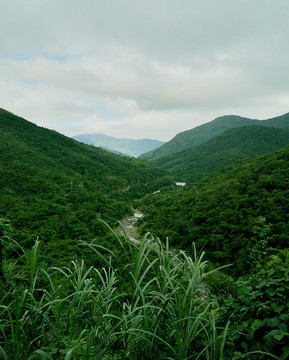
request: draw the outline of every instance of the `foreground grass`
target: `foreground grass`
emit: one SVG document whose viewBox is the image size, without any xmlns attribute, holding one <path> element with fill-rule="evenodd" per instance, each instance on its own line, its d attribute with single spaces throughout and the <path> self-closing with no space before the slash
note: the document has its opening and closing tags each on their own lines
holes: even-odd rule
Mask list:
<svg viewBox="0 0 289 360">
<path fill-rule="evenodd" d="M 22 284 L 15 285 L 11 282 L 2 293 L 0 312 L 0 358 L 7 360 L 57 359 L 82 359 L 86 360 L 111 359 L 204 359 L 209 360 L 233 359 L 225 354 L 225 348 L 229 326 L 229 321 L 224 328 L 217 328 L 218 306 L 207 290 L 205 280 L 211 272 L 207 270 L 207 263 L 195 251 L 192 258 L 184 252 L 176 253 L 169 251 L 169 244 L 164 248 L 159 241 L 146 235 L 138 246 L 130 243 L 126 238 L 123 242 L 116 234 L 116 239 L 131 261 L 120 268 L 114 268 L 115 256 L 113 252 L 100 246 L 95 242 L 89 243 L 81 242 L 81 246 L 89 247 L 103 262 L 103 268 L 87 267 L 84 260 L 71 262 L 67 267 L 57 267 L 47 268 L 39 263 L 39 240 L 30 252 L 19 248 L 25 261 L 25 274 Z"/>
</svg>

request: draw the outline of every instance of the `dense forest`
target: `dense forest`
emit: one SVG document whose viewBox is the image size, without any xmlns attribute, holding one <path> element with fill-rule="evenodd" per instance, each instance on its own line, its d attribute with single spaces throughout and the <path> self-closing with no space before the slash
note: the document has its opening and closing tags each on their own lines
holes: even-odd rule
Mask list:
<svg viewBox="0 0 289 360">
<path fill-rule="evenodd" d="M 191 249 L 192 243 L 196 243 L 198 249 L 204 249 L 207 255 L 214 263 L 223 264 L 234 263 L 234 268 L 229 271 L 245 273 L 248 269 L 248 255 L 258 239 L 255 229 L 260 226 L 260 218 L 264 218 L 264 227 L 269 226 L 270 230 L 270 247 L 285 248 L 289 239 L 289 147 L 286 147 L 276 153 L 244 160 L 204 178 L 198 182 L 189 183 L 184 188 L 167 190 L 155 195 L 155 197 L 144 197 L 141 203 L 141 207 L 146 216 L 138 222 L 143 231 L 151 231 L 162 239 L 168 237 L 173 245 L 181 249 Z"/>
<path fill-rule="evenodd" d="M 1 159 L 0 174 L 0 217 L 9 220 L 13 229 L 13 238 L 26 248 L 32 246 L 37 236 L 44 243 L 47 250 L 47 257 L 55 260 L 55 256 L 65 262 L 69 253 L 76 251 L 75 242 L 79 239 L 86 240 L 105 236 L 103 226 L 99 223 L 98 218 L 108 221 L 112 225 L 118 220 L 131 211 L 129 202 L 157 189 L 162 185 L 169 184 L 173 181 L 166 172 L 140 160 L 127 157 L 119 157 L 101 149 L 79 143 L 53 131 L 39 127 L 2 109 L 0 115 L 0 135 L 1 139 L 0 148 Z"/>
<path fill-rule="evenodd" d="M 219 278 L 214 274 L 211 288 L 226 296 L 224 311 L 226 315 L 230 314 L 231 321 L 242 334 L 233 336 L 236 348 L 241 341 L 242 350 L 264 348 L 273 352 L 280 359 L 287 359 L 289 355 L 288 341 L 289 337 L 288 329 L 289 317 L 288 305 L 289 253 L 288 247 L 289 239 L 289 146 L 270 155 L 252 157 L 212 174 L 199 181 L 187 184 L 184 188 L 163 190 L 154 197 L 144 197 L 139 208 L 147 215 L 139 221 L 139 228 L 144 233 L 149 231 L 165 242 L 168 237 L 173 247 L 192 253 L 195 246 L 200 251 L 205 251 L 207 257 L 214 266 L 226 266 Z M 234 294 L 230 282 L 225 274 L 233 276 L 239 292 L 238 295 Z M 260 354 L 255 359 L 264 359 Z"/>
<path fill-rule="evenodd" d="M 151 161 L 156 165 L 168 170 L 179 180 L 184 180 L 195 181 L 212 172 L 220 169 L 235 162 L 240 159 L 254 155 L 260 155 L 275 151 L 289 144 L 289 130 L 258 126 L 251 126 L 249 127 L 241 127 L 226 131 L 202 144 L 197 146 L 193 146 L 182 151 L 167 156 L 163 156 Z"/>
<path fill-rule="evenodd" d="M 183 188 L 176 187 L 169 172 L 142 160 L 112 154 L 101 149 L 79 143 L 53 131 L 39 127 L 4 110 L 0 110 L 0 286 L 0 358 L 7 360 L 75 360 L 192 359 L 197 360 L 278 359 L 285 360 L 289 358 L 289 314 L 288 310 L 289 276 L 288 224 L 289 210 L 289 146 L 264 156 L 253 156 L 236 162 L 222 169 L 228 163 L 220 161 L 218 170 L 199 180 L 193 179 Z M 132 207 L 140 209 L 145 216 L 138 221 L 138 230 L 142 235 L 137 242 L 131 242 L 125 234 L 116 229 L 119 220 L 132 213 Z M 269 129 L 261 132 L 264 142 L 260 150 L 272 151 L 286 144 L 287 130 Z M 224 146 L 238 152 L 247 137 L 244 128 L 238 130 L 240 142 L 231 148 L 223 141 Z M 252 127 L 253 141 L 260 133 L 258 127 Z M 239 157 L 226 153 L 235 160 Z M 251 150 L 247 142 L 248 155 Z"/>
</svg>

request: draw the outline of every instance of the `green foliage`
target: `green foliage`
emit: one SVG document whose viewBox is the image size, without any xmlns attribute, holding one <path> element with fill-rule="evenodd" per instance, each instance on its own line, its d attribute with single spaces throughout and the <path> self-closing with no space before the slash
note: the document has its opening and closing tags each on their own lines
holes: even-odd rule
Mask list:
<svg viewBox="0 0 289 360">
<path fill-rule="evenodd" d="M 228 297 L 234 297 L 238 296 L 239 292 L 236 282 L 233 278 L 228 275 L 224 273 L 219 271 L 215 271 L 208 276 L 206 280 L 207 285 L 212 294 L 216 295 L 216 298 L 217 296 L 219 302 L 223 303 Z"/>
<path fill-rule="evenodd" d="M 55 132 L 37 126 L 4 110 L 0 110 L 0 159 L 0 216 L 10 220 L 14 230 L 13 238 L 27 248 L 31 247 L 37 237 L 41 239 L 47 252 L 46 256 L 51 263 L 58 261 L 64 263 L 79 256 L 80 252 L 76 250 L 74 244 L 79 239 L 88 240 L 97 236 L 100 242 L 104 242 L 106 230 L 96 222 L 99 217 L 113 224 L 131 211 L 129 202 L 158 189 L 161 183 L 171 183 L 172 179 L 166 172 L 138 159 L 117 156 L 91 146 L 84 145 Z M 7 253 L 13 257 L 13 253 Z"/>
<path fill-rule="evenodd" d="M 175 178 L 184 180 L 195 181 L 207 175 L 212 172 L 220 169 L 235 162 L 240 159 L 255 155 L 260 155 L 275 151 L 289 144 L 289 130 L 265 127 L 261 126 L 242 127 L 229 130 L 209 140 L 205 143 L 197 146 L 194 146 L 168 156 L 164 156 L 152 161 L 154 164 L 172 172 Z"/>
<path fill-rule="evenodd" d="M 233 330 L 231 341 L 234 342 L 234 348 L 242 352 L 247 351 L 251 351 L 263 349 L 274 354 L 281 360 L 289 359 L 289 315 L 288 311 L 289 291 L 289 249 L 279 251 L 276 255 L 266 257 L 266 262 L 262 261 L 263 265 L 260 267 L 258 272 L 248 277 L 248 279 L 239 281 L 238 286 L 240 290 L 239 297 L 231 298 L 226 303 L 227 307 L 223 309 L 226 314 L 231 313 L 231 322 Z M 259 354 L 255 359 L 267 359 L 267 357 Z"/>
<path fill-rule="evenodd" d="M 288 298 L 289 250 L 282 250 L 288 245 L 289 183 L 288 177 L 289 147 L 272 155 L 244 161 L 183 188 L 176 188 L 167 172 L 137 159 L 118 157 L 100 149 L 78 143 L 55 132 L 43 129 L 0 109 L 0 209 L 0 276 L 2 280 L 0 298 L 0 358 L 12 360 L 52 359 L 56 360 L 91 359 L 181 359 L 220 360 L 288 358 Z M 124 237 L 113 237 L 110 232 L 124 215 L 131 213 L 132 202 L 141 208 L 147 216 L 140 220 L 140 230 L 158 234 L 162 242 L 147 233 L 137 246 Z M 234 278 L 218 270 L 212 271 L 212 265 L 233 263 L 231 273 L 247 275 L 236 283 Z M 171 238 L 175 248 L 186 248 L 191 257 L 186 252 L 169 249 L 167 235 Z M 274 119 L 279 127 L 287 127 L 287 116 Z M 211 263 L 203 260 L 204 254 L 197 254 L 194 241 L 199 249 L 205 249 Z M 98 221 L 99 217 L 111 223 L 111 228 Z M 160 193 L 151 193 L 162 188 Z"/>
<path fill-rule="evenodd" d="M 289 113 L 288 113 L 278 117 L 266 120 L 260 121 L 232 115 L 220 117 L 210 122 L 189 130 L 177 134 L 174 138 L 157 149 L 141 155 L 141 158 L 148 160 L 156 159 L 165 156 L 167 156 L 193 146 L 199 145 L 224 132 L 231 129 L 246 126 L 252 126 L 256 125 L 265 126 L 283 129 L 289 129 Z"/>
<path fill-rule="evenodd" d="M 20 249 L 25 259 L 25 272 L 21 285 L 16 287 L 12 280 L 9 292 L 2 301 L 0 308 L 0 349 L 2 357 L 10 360 L 51 359 L 59 360 L 76 359 L 175 359 L 227 359 L 224 355 L 226 340 L 229 330 L 227 325 L 221 330 L 217 325 L 217 310 L 208 292 L 204 281 L 209 274 L 203 255 L 190 257 L 183 252 L 175 253 L 170 251 L 167 243 L 164 249 L 159 241 L 145 236 L 138 247 L 117 237 L 117 243 L 131 260 L 125 264 L 117 264 L 117 254 L 93 242 L 89 243 L 82 242 L 82 246 L 87 246 L 103 263 L 102 268 L 93 266 L 87 267 L 83 260 L 73 261 L 68 266 L 46 268 L 45 264 L 40 264 L 39 245 L 37 240 L 31 252 Z M 126 290 L 121 286 L 126 283 Z"/>
<path fill-rule="evenodd" d="M 193 242 L 197 244 L 198 248 L 204 248 L 209 259 L 216 265 L 233 263 L 234 265 L 230 271 L 236 274 L 247 273 L 251 266 L 254 249 L 261 252 L 264 245 L 280 249 L 285 248 L 288 243 L 289 225 L 289 180 L 288 176 L 289 168 L 289 149 L 288 147 L 273 154 L 244 161 L 211 175 L 196 183 L 188 184 L 183 188 L 176 188 L 172 190 L 162 191 L 158 194 L 143 199 L 140 205 L 143 213 L 147 215 L 139 221 L 139 229 L 153 232 L 163 240 L 168 236 L 174 247 L 190 250 Z M 266 219 L 266 223 L 270 224 L 270 230 L 274 236 L 267 236 L 266 240 L 268 244 L 262 244 L 263 237 L 256 233 L 256 227 L 260 226 L 259 220 L 260 216 Z"/>
<path fill-rule="evenodd" d="M 252 248 L 249 255 L 249 261 L 252 267 L 251 272 L 259 271 L 259 269 L 265 265 L 268 257 L 275 249 L 269 246 L 269 242 L 273 242 L 273 237 L 271 234 L 271 224 L 266 224 L 266 219 L 261 215 L 256 221 L 257 225 L 253 227 L 254 232 L 257 236 L 256 242 Z"/>
<path fill-rule="evenodd" d="M 3 238 L 9 236 L 11 233 L 11 225 L 9 221 L 3 218 L 0 218 L 0 287 L 3 288 L 5 282 L 5 278 L 3 268 L 3 262 L 4 258 L 3 253 Z M 0 292 L 1 294 L 1 289 Z"/>
</svg>

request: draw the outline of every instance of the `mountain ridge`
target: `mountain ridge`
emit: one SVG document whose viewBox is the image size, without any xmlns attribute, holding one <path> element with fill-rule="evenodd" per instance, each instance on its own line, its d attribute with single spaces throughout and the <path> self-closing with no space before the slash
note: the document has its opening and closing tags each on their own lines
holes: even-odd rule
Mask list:
<svg viewBox="0 0 289 360">
<path fill-rule="evenodd" d="M 194 181 L 212 172 L 220 169 L 242 158 L 257 155 L 261 155 L 275 151 L 289 144 L 289 129 L 282 129 L 256 125 L 233 128 L 222 133 L 210 139 L 202 144 L 194 146 L 167 156 L 164 156 L 150 161 L 154 164 L 172 172 L 178 179 Z"/>
<path fill-rule="evenodd" d="M 281 128 L 289 128 L 289 113 L 264 120 L 258 120 L 236 115 L 225 115 L 217 118 L 209 122 L 179 133 L 172 139 L 157 149 L 148 152 L 141 155 L 140 158 L 147 160 L 151 160 L 175 153 L 195 145 L 199 145 L 205 142 L 214 136 L 218 135 L 225 131 L 236 127 L 257 125 Z"/>
<path fill-rule="evenodd" d="M 165 143 L 162 141 L 151 139 L 139 139 L 139 140 L 127 138 L 120 138 L 107 135 L 99 133 L 94 134 L 82 134 L 74 136 L 73 139 L 91 145 L 104 148 L 112 152 L 116 151 L 124 155 L 132 156 L 137 157 L 143 153 L 155 149 Z"/>
</svg>

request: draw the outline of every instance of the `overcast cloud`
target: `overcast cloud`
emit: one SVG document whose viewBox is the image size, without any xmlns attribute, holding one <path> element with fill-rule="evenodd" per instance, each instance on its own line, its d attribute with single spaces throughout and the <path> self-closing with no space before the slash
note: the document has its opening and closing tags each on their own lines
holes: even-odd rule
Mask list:
<svg viewBox="0 0 289 360">
<path fill-rule="evenodd" d="M 119 137 L 169 139 L 179 132 L 212 120 L 220 115 L 233 114 L 261 119 L 277 116 L 289 112 L 289 0 L 80 0 L 0 0 L 0 106 L 35 123 L 71 136 L 83 133 L 101 133 Z"/>
</svg>

